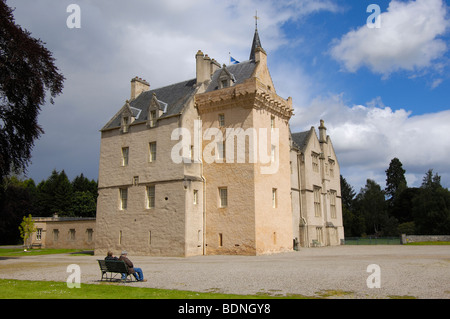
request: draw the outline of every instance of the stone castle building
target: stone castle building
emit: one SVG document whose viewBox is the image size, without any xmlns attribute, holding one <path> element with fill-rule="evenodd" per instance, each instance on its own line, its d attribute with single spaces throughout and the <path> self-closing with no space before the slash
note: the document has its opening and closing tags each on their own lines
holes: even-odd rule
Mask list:
<svg viewBox="0 0 450 319">
<path fill-rule="evenodd" d="M 290 133 L 289 121 L 293 114 L 292 99 L 278 96 L 267 65 L 267 55 L 262 46 L 256 28 L 249 60 L 226 66 L 222 66 L 199 50 L 196 55 L 196 78 L 151 90 L 149 83 L 137 77 L 131 80 L 131 97 L 102 129 L 99 170 L 99 189 L 95 233 L 95 253 L 101 255 L 110 250 L 118 252 L 124 249 L 135 255 L 186 256 L 209 254 L 230 254 L 253 255 L 289 251 L 299 246 L 338 245 L 343 238 L 339 164 L 322 121 L 319 129 L 319 138 L 313 128 L 306 132 Z"/>
</svg>

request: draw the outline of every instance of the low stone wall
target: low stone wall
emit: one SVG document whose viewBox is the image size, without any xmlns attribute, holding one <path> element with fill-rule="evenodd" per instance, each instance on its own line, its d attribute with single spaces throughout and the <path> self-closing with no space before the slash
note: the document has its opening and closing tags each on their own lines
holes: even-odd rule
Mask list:
<svg viewBox="0 0 450 319">
<path fill-rule="evenodd" d="M 417 242 L 438 241 L 450 241 L 450 235 L 410 235 L 402 234 L 401 239 L 401 243 L 403 244 Z"/>
</svg>

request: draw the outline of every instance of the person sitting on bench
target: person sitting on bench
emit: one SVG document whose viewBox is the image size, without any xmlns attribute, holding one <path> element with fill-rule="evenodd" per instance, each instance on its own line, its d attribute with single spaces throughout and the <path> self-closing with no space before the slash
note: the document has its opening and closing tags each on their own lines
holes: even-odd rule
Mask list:
<svg viewBox="0 0 450 319">
<path fill-rule="evenodd" d="M 117 261 L 120 259 L 115 256 L 113 256 L 113 252 L 112 251 L 108 251 L 107 253 L 107 257 L 106 255 L 105 260 L 113 260 Z M 121 279 L 124 280 L 126 279 L 127 275 L 126 273 L 122 273 Z"/>
<path fill-rule="evenodd" d="M 137 281 L 147 281 L 144 277 L 143 273 L 141 268 L 134 267 L 134 266 L 130 259 L 127 258 L 127 251 L 123 250 L 125 251 L 122 251 L 121 255 L 118 260 L 121 260 L 125 262 L 128 267 L 128 272 L 129 274 L 133 274 Z"/>
</svg>

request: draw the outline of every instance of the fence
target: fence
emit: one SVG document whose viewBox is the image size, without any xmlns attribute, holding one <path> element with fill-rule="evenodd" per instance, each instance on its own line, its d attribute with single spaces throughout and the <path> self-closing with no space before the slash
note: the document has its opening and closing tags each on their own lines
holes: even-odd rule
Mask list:
<svg viewBox="0 0 450 319">
<path fill-rule="evenodd" d="M 346 237 L 344 241 L 345 246 L 346 245 L 400 245 L 401 243 L 401 238 L 399 237 Z"/>
</svg>

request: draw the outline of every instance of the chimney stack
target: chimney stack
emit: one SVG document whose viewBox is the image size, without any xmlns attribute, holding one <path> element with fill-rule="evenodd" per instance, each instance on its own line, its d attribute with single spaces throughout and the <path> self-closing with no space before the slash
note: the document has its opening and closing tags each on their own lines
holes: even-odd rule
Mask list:
<svg viewBox="0 0 450 319">
<path fill-rule="evenodd" d="M 327 136 L 326 131 L 326 127 L 324 126 L 324 122 L 321 118 L 320 122 L 319 131 L 319 142 L 322 143 L 326 143 L 326 138 Z"/>
<path fill-rule="evenodd" d="M 146 81 L 136 76 L 131 81 L 131 100 L 133 100 L 139 96 L 142 92 L 149 91 L 150 89 L 150 84 Z"/>
<path fill-rule="evenodd" d="M 218 69 L 220 68 L 220 64 L 214 59 L 212 59 L 206 54 L 205 54 L 200 50 L 199 49 L 196 55 L 196 74 L 197 84 L 200 84 L 211 79 L 212 74 Z"/>
</svg>

